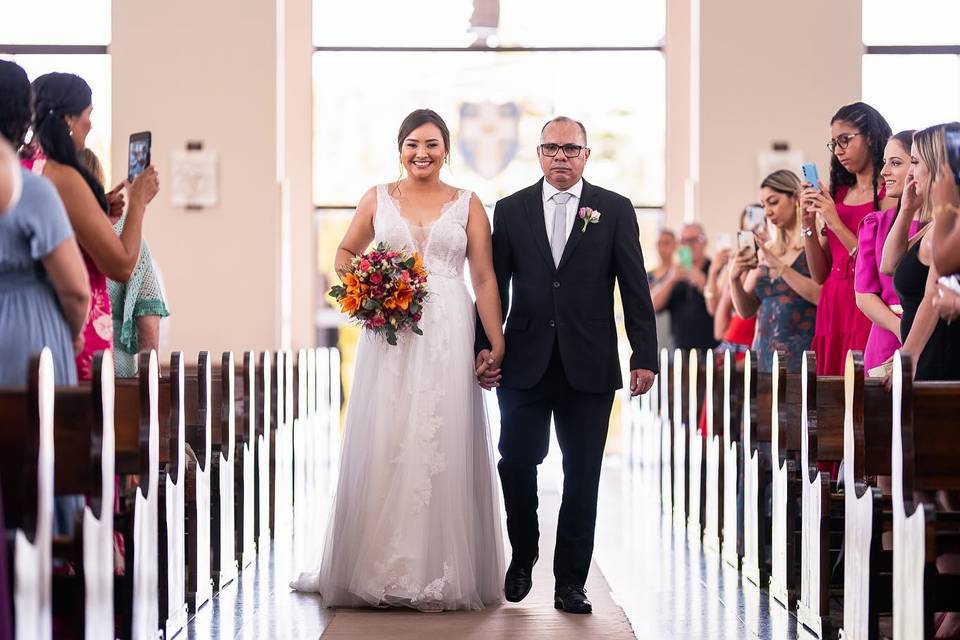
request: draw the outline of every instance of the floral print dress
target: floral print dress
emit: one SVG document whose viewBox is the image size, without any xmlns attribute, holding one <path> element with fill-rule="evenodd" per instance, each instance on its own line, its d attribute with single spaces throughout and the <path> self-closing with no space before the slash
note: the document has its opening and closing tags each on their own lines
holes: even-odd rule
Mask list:
<svg viewBox="0 0 960 640">
<path fill-rule="evenodd" d="M 760 301 L 753 347 L 758 356 L 759 372 L 771 372 L 773 353 L 778 350 L 786 359 L 787 372 L 795 373 L 800 371 L 803 351 L 809 349 L 813 338 L 818 308 L 803 298 L 781 278 L 771 279 L 769 267 L 761 266 L 754 293 Z M 790 266 L 799 274 L 809 277 L 810 273 L 805 254 L 801 252 Z"/>
<path fill-rule="evenodd" d="M 92 363 L 95 352 L 113 348 L 113 323 L 110 299 L 107 286 L 107 279 L 105 275 L 96 265 L 86 252 L 82 251 L 84 260 L 88 273 L 91 295 L 91 302 L 86 324 L 83 331 L 84 342 L 82 351 L 76 358 L 77 371 L 79 380 L 86 381 L 92 379 Z"/>
</svg>

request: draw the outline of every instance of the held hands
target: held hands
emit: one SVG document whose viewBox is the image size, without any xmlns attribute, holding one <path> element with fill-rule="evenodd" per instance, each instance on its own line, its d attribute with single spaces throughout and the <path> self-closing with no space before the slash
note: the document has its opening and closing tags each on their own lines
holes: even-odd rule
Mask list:
<svg viewBox="0 0 960 640">
<path fill-rule="evenodd" d="M 738 280 L 747 272 L 758 267 L 758 260 L 756 255 L 749 248 L 745 247 L 738 251 L 734 260 L 732 268 L 730 270 L 730 281 Z"/>
<path fill-rule="evenodd" d="M 133 183 L 125 183 L 130 199 L 131 205 L 136 204 L 141 206 L 145 206 L 149 204 L 157 194 L 159 190 L 159 181 L 158 174 L 155 168 L 151 165 L 144 170 L 141 174 L 134 179 Z"/>
<path fill-rule="evenodd" d="M 724 248 L 716 253 L 710 266 L 708 276 L 711 274 L 717 274 L 725 267 L 730 260 L 733 254 L 732 250 L 729 248 Z"/>
<path fill-rule="evenodd" d="M 807 214 L 819 215 L 826 225 L 831 228 L 835 228 L 840 221 L 834 200 L 825 189 L 822 182 L 818 182 L 818 188 L 814 188 L 810 183 L 804 183 L 804 189 L 801 195 L 804 210 L 802 218 L 805 227 L 813 228 L 816 218 L 808 219 Z"/>
<path fill-rule="evenodd" d="M 502 349 L 492 351 L 488 349 L 484 349 L 479 352 L 476 359 L 476 367 L 475 369 L 478 383 L 483 389 L 488 390 L 499 387 L 499 382 L 502 377 L 501 372 L 501 366 L 504 354 Z"/>
<path fill-rule="evenodd" d="M 655 375 L 652 371 L 644 369 L 631 370 L 630 390 L 633 397 L 644 394 L 649 391 L 653 384 Z"/>
</svg>

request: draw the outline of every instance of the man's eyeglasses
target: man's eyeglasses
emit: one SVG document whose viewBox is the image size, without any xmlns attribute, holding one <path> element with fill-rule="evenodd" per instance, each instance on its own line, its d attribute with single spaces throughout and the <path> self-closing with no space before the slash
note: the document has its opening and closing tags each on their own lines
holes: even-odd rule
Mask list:
<svg viewBox="0 0 960 640">
<path fill-rule="evenodd" d="M 539 145 L 540 152 L 544 155 L 550 157 L 555 157 L 562 148 L 565 157 L 570 158 L 578 157 L 584 148 L 582 145 L 566 144 L 561 145 L 553 143 L 547 143 Z"/>
<path fill-rule="evenodd" d="M 843 149 L 847 149 L 852 139 L 857 136 L 861 135 L 861 133 L 855 133 L 853 134 L 843 134 L 827 143 L 826 146 L 831 153 L 834 153 L 837 148 Z"/>
</svg>

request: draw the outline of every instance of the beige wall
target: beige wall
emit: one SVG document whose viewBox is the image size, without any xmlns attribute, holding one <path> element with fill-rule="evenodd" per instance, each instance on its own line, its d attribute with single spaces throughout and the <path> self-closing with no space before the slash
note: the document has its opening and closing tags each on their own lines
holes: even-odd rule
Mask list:
<svg viewBox="0 0 960 640">
<path fill-rule="evenodd" d="M 169 0 L 163 3 L 113 1 L 113 164 L 118 175 L 125 165 L 127 134 L 147 128 L 154 132 L 154 159 L 165 187 L 149 209 L 146 227 L 148 240 L 165 277 L 172 313 L 168 347 L 187 351 L 274 347 L 287 340 L 294 348 L 313 344 L 313 239 L 311 183 L 311 48 L 309 0 L 275 0 L 251 2 Z M 742 206 L 756 197 L 757 153 L 782 139 L 825 167 L 829 118 L 839 105 L 857 99 L 860 92 L 860 1 L 813 0 L 800 7 L 767 0 L 668 0 L 667 49 L 667 222 L 676 227 L 686 215 L 702 219 L 711 233 L 731 229 Z M 196 138 L 220 155 L 221 201 L 217 207 L 197 212 L 170 206 L 170 153 Z M 281 286 L 282 274 L 290 273 L 289 289 Z"/>
<path fill-rule="evenodd" d="M 312 344 L 310 278 L 310 37 L 309 2 L 296 2 L 285 8 L 283 64 L 277 65 L 277 2 L 233 2 L 226 0 L 170 0 L 161 4 L 118 1 L 113 2 L 113 162 L 119 174 L 126 165 L 126 137 L 132 132 L 149 128 L 153 133 L 153 160 L 161 175 L 161 192 L 148 209 L 145 234 L 163 273 L 172 314 L 168 347 L 186 352 L 273 348 L 287 336 L 294 347 Z M 187 140 L 200 140 L 220 157 L 220 205 L 196 212 L 170 206 L 171 152 L 184 148 Z M 281 297 L 282 260 L 288 256 L 294 278 L 284 313 Z M 290 254 L 280 240 L 284 215 L 290 216 Z M 287 185 L 289 208 L 281 206 L 281 182 Z M 277 99 L 281 73 L 290 92 Z M 283 332 L 285 317 L 290 320 L 292 333 Z"/>
<path fill-rule="evenodd" d="M 829 119 L 840 105 L 860 99 L 861 87 L 861 1 L 812 0 L 801 6 L 767 0 L 668 0 L 672 22 L 668 35 L 668 81 L 670 98 L 688 103 L 670 107 L 669 111 L 690 112 L 696 126 L 686 127 L 681 116 L 668 121 L 668 222 L 677 226 L 684 214 L 684 180 L 689 176 L 699 176 L 689 212 L 705 223 L 710 233 L 734 229 L 742 206 L 757 198 L 757 153 L 769 148 L 772 141 L 787 141 L 793 149 L 802 150 L 809 161 L 817 161 L 824 175 L 829 155 L 824 146 L 829 137 Z M 691 68 L 699 77 L 699 92 L 683 94 L 682 88 L 690 86 Z M 692 55 L 674 65 L 670 60 L 678 48 L 681 56 L 692 50 Z M 699 28 L 699 48 L 690 46 L 689 33 Z M 689 25 L 689 18 L 699 12 L 699 24 Z"/>
</svg>

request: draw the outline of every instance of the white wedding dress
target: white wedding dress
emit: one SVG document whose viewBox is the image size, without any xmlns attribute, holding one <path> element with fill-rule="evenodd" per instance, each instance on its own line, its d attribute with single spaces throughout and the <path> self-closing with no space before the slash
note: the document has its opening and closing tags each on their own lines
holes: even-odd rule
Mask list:
<svg viewBox="0 0 960 640">
<path fill-rule="evenodd" d="M 321 560 L 290 585 L 297 590 L 320 592 L 325 606 L 372 607 L 401 606 L 423 610 L 478 609 L 501 600 L 504 563 L 498 487 L 494 478 L 492 446 L 482 396 L 474 375 L 475 310 L 463 277 L 467 239 L 466 228 L 471 193 L 462 191 L 443 208 L 441 215 L 430 227 L 410 226 L 383 185 L 378 187 L 374 243 L 383 242 L 396 249 L 421 251 L 428 274 L 429 297 L 420 324 L 424 335 L 401 334 L 397 347 L 364 330 L 361 335 L 347 414 L 340 471 Z"/>
</svg>

